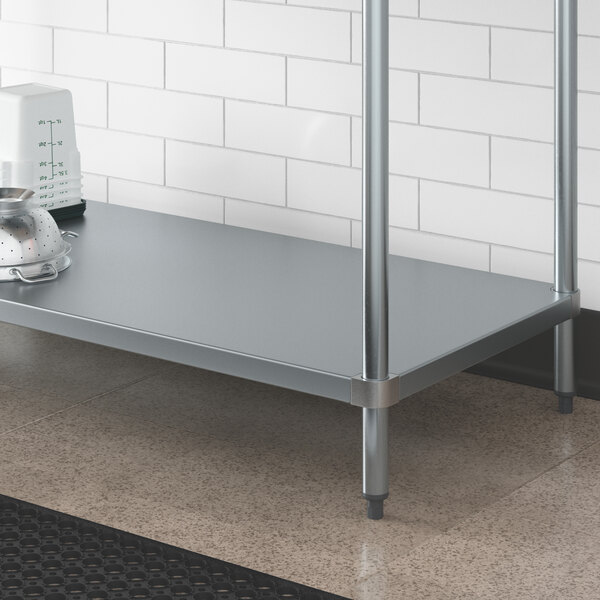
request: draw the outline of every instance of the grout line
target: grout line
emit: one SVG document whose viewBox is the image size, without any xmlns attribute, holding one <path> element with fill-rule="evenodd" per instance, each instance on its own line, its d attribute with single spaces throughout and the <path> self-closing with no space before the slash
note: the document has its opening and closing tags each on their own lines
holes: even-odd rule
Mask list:
<svg viewBox="0 0 600 600">
<path fill-rule="evenodd" d="M 284 60 L 284 106 L 288 106 L 288 84 L 288 57 L 286 56 Z"/>
<path fill-rule="evenodd" d="M 353 42 L 354 30 L 353 15 L 351 11 L 349 14 L 350 21 L 349 30 L 349 46 L 350 50 L 349 63 L 352 64 L 354 63 L 354 53 Z"/>
<path fill-rule="evenodd" d="M 225 148 L 226 146 L 226 99 L 222 97 L 222 129 L 223 127 L 222 136 L 222 147 Z"/>
<path fill-rule="evenodd" d="M 418 204 L 417 225 L 417 230 L 421 232 L 421 181 L 420 177 L 417 181 L 417 200 Z"/>
<path fill-rule="evenodd" d="M 96 400 L 112 393 L 120 391 L 126 388 L 137 384 L 156 375 L 157 374 L 153 373 L 123 384 L 111 389 L 84 399 L 62 409 L 36 419 L 25 424 L 21 425 L 0 433 L 0 437 L 20 430 L 48 419 L 52 417 L 69 411 L 75 408 L 80 407 L 94 400 Z M 13 388 L 23 391 L 29 391 L 22 388 Z"/>
<path fill-rule="evenodd" d="M 51 57 L 52 69 L 51 71 L 54 75 L 55 71 L 55 30 L 53 27 L 51 30 Z"/>
<path fill-rule="evenodd" d="M 417 107 L 417 124 L 421 126 L 421 98 L 422 100 L 421 91 L 421 72 L 417 73 L 417 98 L 418 102 Z"/>
<path fill-rule="evenodd" d="M 289 158 L 287 157 L 285 158 L 284 173 L 284 183 L 285 191 L 284 206 L 288 208 L 289 186 Z"/>
<path fill-rule="evenodd" d="M 489 175 L 488 187 L 491 191 L 492 187 L 492 137 L 490 134 L 488 144 L 488 177 Z"/>
<path fill-rule="evenodd" d="M 491 81 L 492 77 L 492 27 L 489 27 L 488 30 L 488 77 Z"/>
<path fill-rule="evenodd" d="M 353 168 L 353 150 L 354 145 L 356 142 L 353 135 L 353 119 L 351 116 L 349 124 L 349 164 L 350 168 Z"/>
</svg>

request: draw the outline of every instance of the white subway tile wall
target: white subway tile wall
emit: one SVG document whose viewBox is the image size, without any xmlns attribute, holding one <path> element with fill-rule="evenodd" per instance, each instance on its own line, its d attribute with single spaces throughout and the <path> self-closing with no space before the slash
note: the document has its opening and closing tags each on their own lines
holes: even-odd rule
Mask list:
<svg viewBox="0 0 600 600">
<path fill-rule="evenodd" d="M 0 82 L 4 87 L 31 81 L 68 88 L 73 92 L 86 198 L 359 247 L 361 243 L 361 0 L 24 0 L 0 0 Z M 546 281 L 552 280 L 553 180 L 553 0 L 390 0 L 391 27 L 390 80 L 390 250 L 397 254 Z M 583 306 L 600 309 L 600 0 L 580 0 L 580 269 Z"/>
</svg>

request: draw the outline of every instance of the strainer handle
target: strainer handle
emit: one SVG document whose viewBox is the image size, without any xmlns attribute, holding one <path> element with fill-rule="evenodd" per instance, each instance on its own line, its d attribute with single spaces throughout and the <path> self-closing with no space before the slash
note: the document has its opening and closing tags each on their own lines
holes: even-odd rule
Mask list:
<svg viewBox="0 0 600 600">
<path fill-rule="evenodd" d="M 15 275 L 23 282 L 32 284 L 33 283 L 37 283 L 49 281 L 56 279 L 58 276 L 58 270 L 51 263 L 47 263 L 41 268 L 44 269 L 48 268 L 52 271 L 47 275 L 34 278 L 29 278 L 25 277 L 20 269 L 15 267 L 15 268 L 10 269 L 9 274 L 11 275 Z"/>
</svg>

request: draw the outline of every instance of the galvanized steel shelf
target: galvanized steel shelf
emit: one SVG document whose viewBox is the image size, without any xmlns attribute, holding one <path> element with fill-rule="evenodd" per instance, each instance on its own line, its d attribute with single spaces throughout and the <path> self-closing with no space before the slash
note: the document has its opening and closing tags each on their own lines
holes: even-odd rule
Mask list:
<svg viewBox="0 0 600 600">
<path fill-rule="evenodd" d="M 0 284 L 0 319 L 24 326 L 350 402 L 352 378 L 361 372 L 361 252 L 356 249 L 89 201 L 86 216 L 68 225 L 81 236 L 73 241 L 73 265 L 54 282 L 32 285 L 9 282 Z M 390 370 L 400 376 L 400 396 L 404 397 L 572 317 L 571 295 L 552 292 L 552 285 L 461 268 L 392 256 L 390 262 Z"/>
</svg>

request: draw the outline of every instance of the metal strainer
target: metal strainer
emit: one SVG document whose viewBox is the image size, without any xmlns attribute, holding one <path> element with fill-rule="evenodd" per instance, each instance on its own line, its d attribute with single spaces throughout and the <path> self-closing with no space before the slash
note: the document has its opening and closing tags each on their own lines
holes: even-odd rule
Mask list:
<svg viewBox="0 0 600 600">
<path fill-rule="evenodd" d="M 33 191 L 20 188 L 0 188 L 0 281 L 19 280 L 28 283 L 35 283 L 55 279 L 59 272 L 67 268 L 71 263 L 68 254 L 72 247 L 63 237 L 77 237 L 73 232 L 61 231 L 48 211 L 33 206 L 29 199 L 34 195 Z"/>
</svg>

